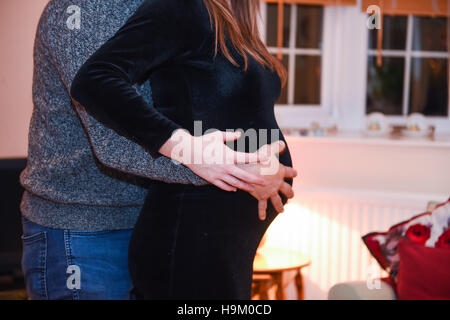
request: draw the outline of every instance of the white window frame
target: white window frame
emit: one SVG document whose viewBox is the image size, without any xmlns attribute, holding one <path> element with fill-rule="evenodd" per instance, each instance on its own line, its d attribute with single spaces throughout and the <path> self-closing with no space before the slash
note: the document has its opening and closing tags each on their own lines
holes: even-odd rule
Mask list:
<svg viewBox="0 0 450 320">
<path fill-rule="evenodd" d="M 382 57 L 399 57 L 405 59 L 404 77 L 403 81 L 404 81 L 402 97 L 403 104 L 402 107 L 402 115 L 389 115 L 390 122 L 396 124 L 404 124 L 405 120 L 408 115 L 408 110 L 410 98 L 411 76 L 411 66 L 412 58 L 440 58 L 449 59 L 450 57 L 449 52 L 431 51 L 413 50 L 413 15 L 407 15 L 407 29 L 406 46 L 405 50 L 391 50 L 385 49 L 381 50 Z M 448 117 L 438 116 L 427 116 L 428 121 L 435 123 L 441 121 L 445 121 L 450 115 L 450 89 L 449 92 L 449 99 L 447 103 L 448 109 Z M 368 49 L 368 56 L 377 56 L 378 52 L 376 49 Z M 450 63 L 448 66 L 448 70 L 450 70 Z"/>
<path fill-rule="evenodd" d="M 326 55 L 327 50 L 327 46 L 330 42 L 325 39 L 329 33 L 325 31 L 327 17 L 326 8 L 324 8 L 323 23 L 324 23 L 322 39 L 322 48 L 296 48 L 297 16 L 297 5 L 292 4 L 291 7 L 291 16 L 286 18 L 290 18 L 290 30 L 289 47 L 281 49 L 282 54 L 288 56 L 289 61 L 288 63 L 287 104 L 277 104 L 275 107 L 277 118 L 282 127 L 300 127 L 309 126 L 311 121 L 302 121 L 308 119 L 322 119 L 329 118 L 331 113 L 331 104 L 329 90 L 330 81 L 329 80 L 329 62 Z M 299 55 L 321 56 L 320 100 L 320 104 L 294 104 L 295 58 Z M 261 15 L 260 28 L 262 40 L 266 43 L 266 37 L 267 3 L 261 2 Z M 274 47 L 268 47 L 269 51 L 274 54 L 278 53 L 278 48 Z"/>
<path fill-rule="evenodd" d="M 275 105 L 275 111 L 280 127 L 301 128 L 309 127 L 312 122 L 318 122 L 324 126 L 337 125 L 340 130 L 354 131 L 364 129 L 366 120 L 366 95 L 367 89 L 368 55 L 375 52 L 368 49 L 368 41 L 367 14 L 361 11 L 361 4 L 359 0 L 357 6 L 324 6 L 322 49 L 321 106 L 289 105 Z M 450 87 L 449 90 L 449 110 L 448 117 L 426 116 L 428 123 L 435 126 L 438 132 L 450 133 Z M 443 58 L 442 53 L 419 51 L 412 51 L 412 38 L 406 40 L 410 42 L 409 50 L 402 51 L 411 56 L 436 57 Z M 261 2 L 261 9 L 260 29 L 262 40 L 266 41 L 266 2 Z M 401 116 L 387 116 L 389 123 L 395 125 L 406 125 L 407 115 Z M 407 99 L 403 98 L 403 110 L 406 110 L 409 97 L 409 88 L 402 93 L 408 95 Z M 402 50 L 383 50 L 386 57 L 390 54 L 400 54 Z M 289 55 L 298 52 L 303 54 L 302 49 L 296 49 L 292 52 L 288 50 Z M 408 28 L 412 28 L 412 19 L 408 17 Z M 293 78 L 293 71 L 289 71 L 289 77 Z M 291 32 L 291 37 L 295 37 L 295 31 Z M 404 85 L 410 86 L 409 79 Z M 295 41 L 290 41 L 290 45 L 295 45 Z M 404 72 L 410 72 L 409 66 Z M 407 34 L 412 37 L 412 30 Z M 290 64 L 290 69 L 296 67 Z M 405 74 L 405 78 L 410 76 Z"/>
</svg>

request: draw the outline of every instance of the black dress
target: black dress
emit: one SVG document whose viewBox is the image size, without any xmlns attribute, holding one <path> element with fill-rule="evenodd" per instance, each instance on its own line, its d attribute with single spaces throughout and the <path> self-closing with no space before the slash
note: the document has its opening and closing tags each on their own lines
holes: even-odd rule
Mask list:
<svg viewBox="0 0 450 320">
<path fill-rule="evenodd" d="M 215 35 L 203 0 L 146 0 L 114 37 L 107 42 L 82 66 L 73 82 L 71 90 L 72 96 L 100 121 L 140 144 L 155 156 L 159 156 L 158 150 L 176 129 L 184 128 L 194 134 L 194 121 L 202 121 L 202 129 L 242 129 L 248 133 L 256 129 L 259 144 L 245 144 L 244 151 L 253 152 L 262 144 L 284 139 L 282 135 L 276 136 L 278 127 L 274 114 L 274 104 L 280 93 L 281 83 L 277 73 L 259 64 L 249 55 L 247 71 L 234 65 L 219 52 L 214 59 Z M 250 299 L 253 259 L 261 238 L 276 214 L 269 203 L 267 220 L 259 221 L 257 211 L 257 200 L 244 191 L 227 192 L 212 186 L 194 186 L 153 182 L 134 230 L 129 249 L 130 269 L 137 297 L 148 299 Z M 154 104 L 148 104 L 136 91 L 133 85 L 142 83 L 150 79 Z M 244 61 L 227 39 L 229 51 L 241 67 Z M 292 165 L 288 150 L 280 156 L 280 162 L 288 167 Z"/>
</svg>

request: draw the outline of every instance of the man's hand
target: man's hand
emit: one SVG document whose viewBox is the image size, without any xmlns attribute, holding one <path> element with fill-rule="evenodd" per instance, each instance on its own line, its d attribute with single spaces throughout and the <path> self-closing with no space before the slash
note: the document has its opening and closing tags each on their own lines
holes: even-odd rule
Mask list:
<svg viewBox="0 0 450 320">
<path fill-rule="evenodd" d="M 241 132 L 229 132 L 217 131 L 201 136 L 192 136 L 187 131 L 181 130 L 177 130 L 172 136 L 161 148 L 159 152 L 164 155 L 183 164 L 199 176 L 214 185 L 226 191 L 235 191 L 241 189 L 250 192 L 254 191 L 256 186 L 265 184 L 265 180 L 259 174 L 255 174 L 239 168 L 237 164 L 252 163 L 257 163 L 263 161 L 268 161 L 268 156 L 263 153 L 247 153 L 234 151 L 225 144 L 225 142 L 240 139 Z"/>
<path fill-rule="evenodd" d="M 277 168 L 275 173 L 268 175 L 262 175 L 265 181 L 264 186 L 258 185 L 254 185 L 254 190 L 249 192 L 252 196 L 259 200 L 258 205 L 258 213 L 260 220 L 266 220 L 267 201 L 270 199 L 275 210 L 279 213 L 284 212 L 284 207 L 279 192 L 280 192 L 289 199 L 293 198 L 294 194 L 291 185 L 285 182 L 285 178 L 293 178 L 297 176 L 297 173 L 295 169 L 280 164 L 276 155 L 284 151 L 286 146 L 285 146 L 284 142 L 279 141 L 270 145 L 264 146 L 258 151 L 269 155 L 270 163 L 266 162 L 264 163 L 264 167 L 270 166 L 272 168 Z M 251 165 L 241 165 L 240 167 L 249 172 L 260 175 L 262 164 L 253 164 Z"/>
</svg>

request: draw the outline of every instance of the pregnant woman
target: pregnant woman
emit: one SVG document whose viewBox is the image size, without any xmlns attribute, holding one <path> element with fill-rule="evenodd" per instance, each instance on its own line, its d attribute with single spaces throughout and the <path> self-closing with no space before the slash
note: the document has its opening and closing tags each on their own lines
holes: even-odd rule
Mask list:
<svg viewBox="0 0 450 320">
<path fill-rule="evenodd" d="M 236 190 L 237 180 L 251 181 L 250 177 L 261 167 L 253 165 L 217 180 L 203 174 L 202 168 L 216 166 L 210 162 L 211 154 L 237 154 L 222 141 L 239 138 L 238 134 L 221 132 L 230 129 L 257 133 L 243 136 L 236 142 L 245 141 L 237 151 L 256 152 L 257 148 L 285 138 L 272 134 L 279 131 L 274 114 L 274 104 L 286 79 L 286 72 L 280 62 L 269 53 L 260 39 L 257 27 L 259 0 L 146 0 L 125 25 L 82 66 L 73 82 L 71 90 L 72 97 L 99 119 L 121 133 L 135 140 L 156 156 L 164 155 L 180 162 L 213 184 L 202 186 L 181 185 L 156 182 L 151 184 L 146 202 L 135 227 L 129 248 L 129 263 L 136 297 L 144 299 L 249 299 L 251 291 L 252 263 L 260 240 L 277 213 L 274 206 L 283 205 L 274 198 L 268 207 L 266 219 L 258 219 L 258 202 L 251 194 L 257 185 L 246 185 L 248 192 Z M 147 102 L 138 94 L 133 86 L 150 80 L 154 104 Z M 280 163 L 286 166 L 292 166 L 288 150 L 277 158 L 269 155 L 267 162 L 271 169 Z M 201 121 L 203 130 L 215 128 L 215 132 L 194 134 L 195 121 Z M 268 170 L 267 174 L 277 175 L 277 170 Z M 288 178 L 285 189 L 292 183 Z"/>
</svg>

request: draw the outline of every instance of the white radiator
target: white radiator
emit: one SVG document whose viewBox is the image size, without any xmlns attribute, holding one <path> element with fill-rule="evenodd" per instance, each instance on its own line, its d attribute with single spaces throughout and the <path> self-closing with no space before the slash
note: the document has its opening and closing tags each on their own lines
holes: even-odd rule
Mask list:
<svg viewBox="0 0 450 320">
<path fill-rule="evenodd" d="M 383 275 L 375 260 L 370 255 L 360 237 L 364 234 L 375 231 L 385 231 L 392 225 L 425 211 L 428 201 L 446 201 L 445 197 L 439 197 L 427 195 L 383 193 L 358 191 L 312 190 L 297 189 L 295 199 L 288 204 L 285 212 L 277 217 L 268 230 L 264 246 L 286 248 L 298 250 L 311 258 L 311 266 L 304 268 L 305 292 L 305 299 L 326 299 L 328 291 L 335 283 L 353 280 L 364 280 Z M 295 299 L 294 290 L 288 290 L 288 297 Z"/>
</svg>

